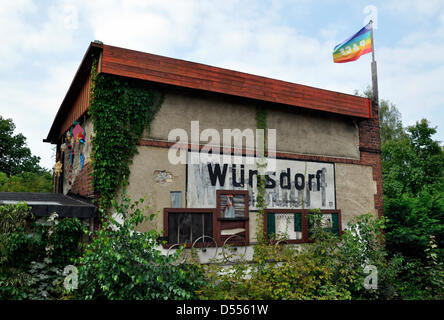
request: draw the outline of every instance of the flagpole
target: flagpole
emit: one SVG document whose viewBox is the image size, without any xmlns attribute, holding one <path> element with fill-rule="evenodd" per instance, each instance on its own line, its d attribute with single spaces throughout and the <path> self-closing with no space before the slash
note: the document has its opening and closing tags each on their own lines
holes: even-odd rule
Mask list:
<svg viewBox="0 0 444 320">
<path fill-rule="evenodd" d="M 372 60 L 371 64 L 372 82 L 373 100 L 373 104 L 378 106 L 379 102 L 378 89 L 377 70 L 377 66 L 375 58 L 375 51 L 373 35 L 373 22 L 374 21 L 370 20 L 371 41 L 372 49 Z"/>
</svg>

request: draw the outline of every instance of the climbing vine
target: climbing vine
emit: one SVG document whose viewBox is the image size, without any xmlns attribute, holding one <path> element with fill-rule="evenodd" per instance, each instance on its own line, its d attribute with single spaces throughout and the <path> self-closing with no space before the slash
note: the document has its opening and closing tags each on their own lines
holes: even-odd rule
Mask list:
<svg viewBox="0 0 444 320">
<path fill-rule="evenodd" d="M 92 78 L 90 90 L 90 100 L 89 111 L 94 127 L 95 134 L 92 139 L 93 146 L 91 159 L 93 186 L 95 191 L 98 195 L 98 208 L 105 212 L 110 206 L 111 202 L 118 187 L 126 183 L 124 177 L 128 177 L 130 172 L 129 167 L 132 162 L 133 157 L 137 152 L 137 143 L 140 139 L 145 129 L 150 130 L 150 125 L 163 101 L 163 95 L 158 91 L 148 87 L 143 83 L 132 80 L 104 74 L 96 74 L 97 59 L 94 59 L 91 70 Z"/>
<path fill-rule="evenodd" d="M 266 180 L 265 175 L 259 174 L 257 176 L 257 188 L 258 192 L 257 199 L 257 206 L 258 210 L 257 219 L 257 229 L 256 236 L 258 243 L 264 243 L 265 239 L 263 229 L 265 213 L 266 205 L 265 197 L 266 193 Z M 266 143 L 267 139 L 266 132 L 266 107 L 262 105 L 257 105 L 256 116 L 257 129 L 264 129 L 264 140 L 259 143 L 263 143 L 264 157 L 266 153 Z M 261 172 L 261 168 L 265 169 L 267 165 L 265 160 L 264 162 L 259 161 L 264 159 L 257 160 L 258 172 Z"/>
</svg>

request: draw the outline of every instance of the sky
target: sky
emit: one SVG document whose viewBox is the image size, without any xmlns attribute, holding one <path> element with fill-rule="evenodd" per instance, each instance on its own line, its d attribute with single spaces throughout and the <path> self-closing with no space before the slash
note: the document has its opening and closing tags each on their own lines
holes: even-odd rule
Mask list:
<svg viewBox="0 0 444 320">
<path fill-rule="evenodd" d="M 95 0 L 60 1 L 0 0 L 0 116 L 13 119 L 16 126 L 15 134 L 23 133 L 33 154 L 41 157 L 41 167 L 52 168 L 55 162 L 54 146 L 43 142 L 86 50 L 91 41 L 99 40 L 107 44 L 259 75 L 291 82 L 352 94 L 357 90 L 361 92 L 371 85 L 371 54 L 364 55 L 357 61 L 339 64 L 332 63 L 332 53 L 335 46 L 359 30 L 371 17 L 375 22 L 374 40 L 376 59 L 378 65 L 379 97 L 395 104 L 402 116 L 404 126 L 411 125 L 425 117 L 439 131 L 433 138 L 444 142 L 444 4 L 444 0 L 393 0 L 389 1 L 325 0 L 310 1 L 300 0 L 251 1 L 247 0 L 162 0 L 129 1 Z"/>
</svg>

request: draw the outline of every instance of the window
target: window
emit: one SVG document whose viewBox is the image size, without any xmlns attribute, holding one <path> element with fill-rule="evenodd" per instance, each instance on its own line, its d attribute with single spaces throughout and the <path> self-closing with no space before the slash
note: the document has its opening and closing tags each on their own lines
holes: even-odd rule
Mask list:
<svg viewBox="0 0 444 320">
<path fill-rule="evenodd" d="M 249 204 L 248 191 L 244 190 L 217 190 L 216 194 L 217 198 L 216 208 L 203 209 L 187 208 L 164 208 L 164 238 L 167 242 L 166 247 L 170 247 L 176 244 L 185 244 L 190 247 L 195 243 L 214 241 L 218 246 L 229 245 L 234 245 L 245 246 L 249 244 L 249 215 L 248 206 Z M 181 195 L 179 192 L 171 192 L 171 200 L 173 206 L 179 206 Z"/>
<path fill-rule="evenodd" d="M 266 209 L 264 223 L 265 231 L 269 239 L 274 239 L 274 241 L 284 241 L 288 243 L 303 243 L 308 242 L 311 234 L 310 230 L 312 226 L 310 225 L 308 217 L 310 213 L 309 210 L 273 209 Z M 322 223 L 325 228 L 336 234 L 341 235 L 341 210 L 320 210 L 323 216 Z"/>
<path fill-rule="evenodd" d="M 244 190 L 217 190 L 216 194 L 217 200 L 217 210 L 216 208 L 217 215 L 215 237 L 219 245 L 227 244 L 232 242 L 238 245 L 248 245 L 249 241 L 249 215 L 248 208 L 249 204 L 248 191 Z"/>
<path fill-rule="evenodd" d="M 213 221 L 214 215 L 214 209 L 200 209 L 178 208 L 164 208 L 164 227 L 165 237 L 167 240 L 167 247 L 176 244 L 182 244 L 186 243 L 189 247 L 197 240 L 203 236 L 211 237 L 213 238 L 214 225 Z M 208 241 L 208 238 L 204 238 L 203 241 Z"/>
<path fill-rule="evenodd" d="M 321 211 L 323 214 L 321 223 L 323 228 L 330 231 L 335 234 L 340 235 L 340 212 L 336 212 L 332 211 L 324 212 Z M 309 223 L 308 228 L 308 232 L 310 238 L 311 234 L 310 230 L 313 226 Z"/>
<path fill-rule="evenodd" d="M 171 207 L 174 208 L 181 208 L 182 206 L 182 193 L 179 191 L 172 191 L 171 193 L 170 191 L 171 203 Z"/>
<path fill-rule="evenodd" d="M 267 234 L 270 235 L 275 234 L 277 239 L 284 238 L 290 240 L 302 240 L 302 213 L 276 212 L 267 213 Z"/>
<path fill-rule="evenodd" d="M 248 191 L 232 190 L 218 190 L 216 193 L 217 198 L 217 202 L 218 214 L 220 218 L 234 219 L 239 218 L 244 218 L 248 216 Z"/>
</svg>

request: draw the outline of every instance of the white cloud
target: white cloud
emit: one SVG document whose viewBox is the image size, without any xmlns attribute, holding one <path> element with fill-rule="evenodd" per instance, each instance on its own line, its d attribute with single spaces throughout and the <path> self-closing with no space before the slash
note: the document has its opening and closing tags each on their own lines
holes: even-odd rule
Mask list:
<svg viewBox="0 0 444 320">
<path fill-rule="evenodd" d="M 78 66 L 78 62 L 76 61 L 71 63 L 67 62 L 62 66 L 57 66 L 46 65 L 47 71 L 43 79 L 28 80 L 20 78 L 11 82 L 7 79 L 0 79 L 0 114 L 5 118 L 11 118 L 16 126 L 15 134 L 22 133 L 27 139 L 28 145 L 31 149 L 32 153 L 41 157 L 41 165 L 47 168 L 51 168 L 54 163 L 54 156 L 51 145 L 42 141 L 47 135 L 51 126 L 56 113 L 66 93 Z"/>
<path fill-rule="evenodd" d="M 383 9 L 387 9 L 393 12 L 401 13 L 410 16 L 415 16 L 418 18 L 425 18 L 435 14 L 443 9 L 444 4 L 442 0 L 426 0 L 428 1 L 420 0 L 394 0 L 390 1 L 385 1 L 382 6 Z"/>
</svg>

